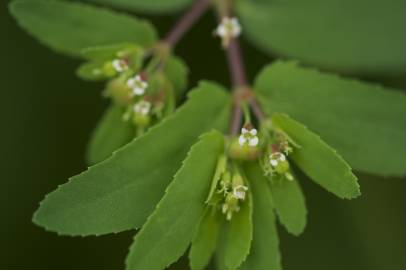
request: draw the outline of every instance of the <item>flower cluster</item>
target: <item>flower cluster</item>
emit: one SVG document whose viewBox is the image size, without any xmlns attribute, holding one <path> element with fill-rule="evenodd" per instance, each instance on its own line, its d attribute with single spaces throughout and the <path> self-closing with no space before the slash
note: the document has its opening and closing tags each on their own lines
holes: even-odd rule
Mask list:
<svg viewBox="0 0 406 270">
<path fill-rule="evenodd" d="M 223 47 L 228 47 L 229 43 L 230 43 L 231 39 L 238 37 L 241 33 L 241 26 L 237 18 L 233 17 L 232 18 L 228 17 L 223 17 L 220 24 L 218 26 L 215 31 L 215 34 L 221 38 L 222 38 L 222 41 Z"/>
<path fill-rule="evenodd" d="M 246 179 L 244 179 L 240 171 L 241 171 L 238 165 L 231 160 L 224 156 L 224 157 L 219 159 L 218 166 L 217 170 L 219 174 L 217 179 L 214 179 L 215 183 L 215 190 L 210 196 L 208 200 L 212 206 L 214 206 L 220 210 L 222 214 L 224 214 L 227 220 L 231 220 L 234 214 L 240 211 L 241 202 L 242 204 L 246 200 L 248 188 Z"/>
<path fill-rule="evenodd" d="M 248 191 L 248 187 L 244 184 L 244 180 L 240 173 L 238 172 L 231 173 L 230 171 L 226 171 L 223 175 L 220 181 L 220 187 L 217 192 L 223 195 L 224 199 L 221 204 L 221 212 L 225 215 L 227 220 L 231 220 L 234 213 L 240 211 L 240 203 L 246 199 L 246 192 Z"/>
</svg>

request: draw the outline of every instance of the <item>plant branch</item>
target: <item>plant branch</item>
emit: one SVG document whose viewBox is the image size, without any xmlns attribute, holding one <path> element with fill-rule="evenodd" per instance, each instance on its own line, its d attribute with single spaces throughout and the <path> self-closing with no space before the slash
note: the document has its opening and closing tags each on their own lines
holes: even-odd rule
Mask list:
<svg viewBox="0 0 406 270">
<path fill-rule="evenodd" d="M 234 135 L 238 134 L 241 125 L 242 119 L 242 103 L 248 104 L 251 108 L 255 116 L 260 120 L 264 119 L 265 115 L 262 110 L 260 105 L 256 99 L 249 86 L 242 54 L 238 38 L 232 38 L 226 49 L 226 54 L 232 82 L 233 86 L 234 98 L 234 105 L 231 122 L 230 129 L 230 133 Z"/>
<path fill-rule="evenodd" d="M 239 40 L 235 38 L 231 39 L 226 50 L 227 59 L 230 72 L 231 73 L 232 83 L 235 89 L 242 87 L 246 87 L 248 84 L 245 68 L 244 63 L 242 56 Z"/>
<path fill-rule="evenodd" d="M 173 48 L 182 37 L 194 24 L 202 15 L 206 11 L 210 5 L 210 0 L 196 0 L 192 6 L 180 19 L 168 33 L 164 39 L 164 43 Z"/>
</svg>

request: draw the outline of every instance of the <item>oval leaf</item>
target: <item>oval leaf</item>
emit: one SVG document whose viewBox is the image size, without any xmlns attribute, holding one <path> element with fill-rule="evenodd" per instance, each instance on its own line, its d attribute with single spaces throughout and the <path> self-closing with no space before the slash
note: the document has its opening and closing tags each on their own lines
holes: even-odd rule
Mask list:
<svg viewBox="0 0 406 270">
<path fill-rule="evenodd" d="M 124 113 L 124 109 L 120 106 L 113 104 L 106 110 L 95 130 L 89 143 L 87 157 L 89 164 L 95 164 L 104 160 L 109 157 L 112 153 L 132 140 L 135 136 L 135 131 L 133 125 L 127 121 L 123 121 L 122 117 Z"/>
<path fill-rule="evenodd" d="M 307 213 L 304 196 L 301 189 L 299 184 L 296 179 L 290 180 L 286 179 L 283 175 L 278 177 L 278 176 L 272 176 L 272 178 L 270 182 L 272 195 L 276 213 L 277 213 L 279 220 L 286 228 L 291 234 L 296 235 L 300 235 L 303 231 L 306 225 L 306 219 Z"/>
<path fill-rule="evenodd" d="M 253 163 L 249 163 L 244 167 L 246 175 L 250 182 L 250 187 L 252 191 L 253 197 L 253 239 L 250 253 L 240 270 L 282 270 L 281 257 L 279 249 L 279 241 L 273 208 L 272 195 L 269 189 L 268 180 L 263 174 L 261 167 L 257 164 Z"/>
<path fill-rule="evenodd" d="M 91 0 L 89 1 L 110 5 L 116 7 L 145 12 L 150 13 L 156 13 L 175 12 L 193 2 L 193 0 Z"/>
<path fill-rule="evenodd" d="M 240 0 L 237 7 L 238 12 L 242 19 L 243 28 L 251 41 L 265 52 L 272 54 L 281 54 L 311 64 L 333 69 L 361 72 L 403 72 L 406 66 L 406 55 L 404 51 L 406 44 L 406 36 L 404 32 L 406 4 L 404 0 L 385 1 L 379 0 L 312 0 L 308 1 L 296 0 L 271 1 L 265 0 Z"/>
<path fill-rule="evenodd" d="M 230 107 L 230 98 L 222 88 L 215 84 L 205 82 L 200 84 L 197 90 L 192 92 L 189 101 L 176 112 L 151 129 L 144 135 L 134 140 L 118 151 L 110 158 L 92 167 L 87 171 L 75 177 L 47 196 L 34 216 L 35 223 L 49 230 L 68 235 L 97 235 L 127 230 L 141 227 L 156 205 L 162 197 L 167 186 L 180 165 L 190 147 L 201 134 L 213 128 L 226 129 Z"/>
<path fill-rule="evenodd" d="M 10 7 L 11 14 L 16 18 L 20 26 L 36 38 L 42 43 L 59 52 L 75 56 L 81 56 L 81 51 L 86 48 L 120 43 L 131 42 L 144 46 L 152 46 L 156 39 L 156 35 L 155 31 L 151 25 L 145 21 L 119 13 L 100 8 L 94 7 L 81 3 L 75 3 L 62 1 L 40 0 L 33 1 L 27 0 L 20 0 L 11 2 Z"/>
<path fill-rule="evenodd" d="M 203 270 L 209 263 L 212 256 L 216 249 L 217 245 L 218 236 L 221 224 L 221 220 L 218 213 L 215 208 L 210 207 L 206 211 L 205 215 L 199 226 L 199 228 L 192 242 L 191 247 L 189 254 L 190 266 L 192 270 Z"/>
<path fill-rule="evenodd" d="M 222 234 L 217 252 L 217 257 L 220 269 L 236 270 L 244 262 L 250 251 L 253 230 L 252 219 L 252 202 L 251 193 L 249 193 L 241 207 L 240 211 L 234 214 L 231 221 L 225 221 L 224 227 L 221 231 Z"/>
<path fill-rule="evenodd" d="M 345 199 L 350 199 L 360 196 L 360 191 L 356 176 L 352 173 L 349 165 L 337 154 L 335 150 L 330 147 L 320 139 L 320 137 L 310 131 L 304 126 L 285 115 L 281 114 L 274 114 L 272 118 L 272 123 L 283 131 L 302 147 L 296 148 L 290 156 L 301 170 L 307 174 L 311 179 L 327 190 L 339 197 Z"/>
<path fill-rule="evenodd" d="M 313 69 L 299 67 L 295 62 L 277 62 L 264 69 L 257 78 L 255 84 L 255 90 L 261 98 L 261 102 L 266 113 L 271 116 L 273 112 L 281 112 L 286 113 L 304 124 L 323 138 L 328 144 L 337 149 L 354 169 L 384 175 L 406 175 L 406 160 L 403 155 L 406 151 L 406 126 L 401 116 L 406 114 L 406 95 L 392 89 L 384 88 L 377 85 L 341 78 L 335 75 L 319 72 Z"/>
<path fill-rule="evenodd" d="M 126 261 L 127 270 L 148 269 L 164 269 L 179 258 L 186 250 L 193 237 L 196 230 L 199 226 L 199 222 L 203 217 L 205 206 L 205 201 L 209 192 L 211 182 L 216 166 L 218 157 L 224 150 L 224 136 L 215 130 L 203 136 L 199 142 L 192 147 L 180 170 L 176 174 L 173 181 L 168 188 L 165 195 L 159 203 L 157 207 L 141 230 L 136 236 Z"/>
</svg>

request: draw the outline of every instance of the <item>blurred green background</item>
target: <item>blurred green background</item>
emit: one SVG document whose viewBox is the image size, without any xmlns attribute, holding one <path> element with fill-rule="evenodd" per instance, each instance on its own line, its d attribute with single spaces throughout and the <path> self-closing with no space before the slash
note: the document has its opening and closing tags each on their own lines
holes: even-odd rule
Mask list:
<svg viewBox="0 0 406 270">
<path fill-rule="evenodd" d="M 35 226 L 31 222 L 31 217 L 44 195 L 86 168 L 84 157 L 87 141 L 97 121 L 107 104 L 101 97 L 102 84 L 87 83 L 75 78 L 74 71 L 79 62 L 54 53 L 39 44 L 16 26 L 14 21 L 7 12 L 6 2 L 2 4 L 0 18 L 1 87 L 0 112 L 1 127 L 0 138 L 2 160 L 0 164 L 1 178 L 1 204 L 3 215 L 1 219 L 1 252 L 0 269 L 16 270 L 21 269 L 81 269 L 118 270 L 124 268 L 124 259 L 135 232 L 129 232 L 109 236 L 80 238 L 60 237 Z M 309 224 L 304 234 L 297 238 L 288 235 L 280 228 L 284 270 L 308 269 L 315 270 L 336 269 L 401 270 L 406 269 L 406 179 L 385 179 L 359 174 L 363 195 L 360 199 L 349 201 L 338 200 L 309 181 L 302 183 L 306 195 L 309 212 Z M 176 50 L 191 66 L 190 85 L 195 85 L 198 78 L 214 80 L 229 85 L 227 65 L 217 41 L 207 42 L 215 25 L 212 17 L 209 13 L 182 42 Z M 243 44 L 250 78 L 270 59 Z M 150 18 L 157 24 L 161 34 L 166 32 L 175 19 L 176 15 L 170 17 Z M 368 79 L 402 87 L 403 78 L 391 79 L 375 77 Z M 187 260 L 183 259 L 171 269 L 187 269 Z"/>
</svg>

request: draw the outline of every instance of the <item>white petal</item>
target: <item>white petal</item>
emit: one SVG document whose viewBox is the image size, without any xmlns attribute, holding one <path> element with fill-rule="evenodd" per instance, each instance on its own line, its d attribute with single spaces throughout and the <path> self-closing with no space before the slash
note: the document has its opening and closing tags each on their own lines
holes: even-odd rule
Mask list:
<svg viewBox="0 0 406 270">
<path fill-rule="evenodd" d="M 241 135 L 239 138 L 239 143 L 242 147 L 243 146 L 247 143 L 247 140 L 245 136 Z"/>
<path fill-rule="evenodd" d="M 135 82 L 133 78 L 131 78 L 127 80 L 127 86 L 131 88 L 134 86 Z"/>
<path fill-rule="evenodd" d="M 257 146 L 259 142 L 259 138 L 255 136 L 255 137 L 249 139 L 249 146 Z"/>
<path fill-rule="evenodd" d="M 244 128 L 242 128 L 241 131 L 242 134 L 245 134 L 249 132 L 248 129 Z"/>
<path fill-rule="evenodd" d="M 224 26 L 223 25 L 219 25 L 216 32 L 218 36 L 223 37 L 226 35 L 226 30 Z"/>
<path fill-rule="evenodd" d="M 257 135 L 257 130 L 255 129 L 251 129 L 250 132 L 250 134 L 254 136 Z"/>
<path fill-rule="evenodd" d="M 276 167 L 278 164 L 279 163 L 278 160 L 274 159 L 270 159 L 270 164 L 274 167 Z"/>
<path fill-rule="evenodd" d="M 285 161 L 286 160 L 286 156 L 284 154 L 280 153 L 279 161 L 280 160 L 281 161 Z"/>
<path fill-rule="evenodd" d="M 136 95 L 143 95 L 145 93 L 145 89 L 138 87 L 134 87 L 133 89 L 133 93 Z"/>
</svg>

